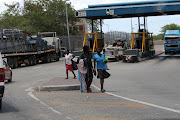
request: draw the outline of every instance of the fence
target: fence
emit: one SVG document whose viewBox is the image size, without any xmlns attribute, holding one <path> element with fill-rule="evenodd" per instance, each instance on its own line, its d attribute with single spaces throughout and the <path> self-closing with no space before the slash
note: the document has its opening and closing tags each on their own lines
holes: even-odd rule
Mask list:
<svg viewBox="0 0 180 120">
<path fill-rule="evenodd" d="M 70 40 L 71 44 L 70 42 L 71 46 L 71 49 L 74 51 L 82 50 L 83 46 L 84 36 L 82 35 L 78 35 L 80 36 L 70 36 Z M 59 37 L 62 42 L 61 46 L 63 47 L 67 47 L 65 48 L 69 49 L 69 45 L 68 38 L 67 36 L 59 36 Z"/>
<path fill-rule="evenodd" d="M 122 40 L 126 40 L 129 45 L 131 40 L 131 35 L 130 33 L 115 31 L 111 31 L 104 34 L 104 41 L 105 43 L 109 42 L 107 43 L 112 44 L 114 41 L 115 40 L 120 38 Z M 79 35 L 77 36 L 70 36 L 71 48 L 74 51 L 82 50 L 84 38 L 84 35 Z M 62 45 L 60 46 L 65 47 L 68 49 L 69 49 L 69 45 L 68 38 L 67 36 L 59 36 L 59 37 L 62 42 Z"/>
</svg>

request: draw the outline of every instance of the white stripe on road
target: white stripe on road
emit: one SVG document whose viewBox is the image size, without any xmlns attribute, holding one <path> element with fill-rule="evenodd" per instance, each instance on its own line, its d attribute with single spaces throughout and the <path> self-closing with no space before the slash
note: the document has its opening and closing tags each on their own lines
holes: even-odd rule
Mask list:
<svg viewBox="0 0 180 120">
<path fill-rule="evenodd" d="M 121 96 L 108 92 L 105 92 L 106 94 L 114 96 L 120 98 L 130 101 L 142 104 L 149 106 L 158 108 L 169 111 L 177 113 L 180 113 L 180 110 L 178 110 L 174 109 L 161 106 L 149 103 L 141 101 L 136 100 Z M 92 84 L 92 87 L 96 88 L 95 89 L 99 90 L 101 89 L 96 86 Z"/>
<path fill-rule="evenodd" d="M 63 114 L 53 108 L 48 106 L 48 105 L 43 102 L 33 95 L 32 91 L 34 91 L 32 89 L 34 88 L 29 88 L 25 91 L 28 91 L 29 89 L 28 95 L 34 99 L 38 102 L 39 102 L 43 105 L 47 107 L 47 108 L 53 112 L 58 114 L 60 115 Z M 69 117 L 65 117 L 68 119 L 73 120 L 73 119 Z"/>
<path fill-rule="evenodd" d="M 43 66 L 40 66 L 36 67 L 31 68 L 33 69 L 38 69 L 42 67 Z"/>
</svg>

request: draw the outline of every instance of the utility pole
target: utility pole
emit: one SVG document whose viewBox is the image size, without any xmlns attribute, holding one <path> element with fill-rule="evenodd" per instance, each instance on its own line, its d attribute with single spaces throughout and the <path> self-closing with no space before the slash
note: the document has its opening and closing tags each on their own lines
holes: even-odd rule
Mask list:
<svg viewBox="0 0 180 120">
<path fill-rule="evenodd" d="M 67 27 L 68 38 L 69 46 L 69 50 L 71 53 L 71 45 L 70 40 L 69 27 L 68 18 L 67 5 L 67 1 L 70 1 L 68 0 L 64 0 L 66 1 L 65 6 L 66 4 L 66 15 Z"/>
</svg>

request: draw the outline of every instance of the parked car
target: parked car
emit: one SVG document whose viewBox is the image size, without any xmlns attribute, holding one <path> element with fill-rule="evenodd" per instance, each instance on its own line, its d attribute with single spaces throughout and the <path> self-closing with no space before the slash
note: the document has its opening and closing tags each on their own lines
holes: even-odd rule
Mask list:
<svg viewBox="0 0 180 120">
<path fill-rule="evenodd" d="M 12 72 L 11 68 L 4 59 L 3 62 L 5 74 L 5 80 L 9 81 L 7 82 L 12 82 Z"/>
<path fill-rule="evenodd" d="M 2 57 L 0 52 L 0 110 L 2 107 L 2 100 L 4 93 L 5 86 L 4 85 L 5 75 L 5 71 L 4 67 L 5 67 L 3 64 L 3 62 Z"/>
<path fill-rule="evenodd" d="M 66 53 L 67 49 L 66 47 L 62 47 L 60 48 L 62 57 L 64 57 Z"/>
</svg>

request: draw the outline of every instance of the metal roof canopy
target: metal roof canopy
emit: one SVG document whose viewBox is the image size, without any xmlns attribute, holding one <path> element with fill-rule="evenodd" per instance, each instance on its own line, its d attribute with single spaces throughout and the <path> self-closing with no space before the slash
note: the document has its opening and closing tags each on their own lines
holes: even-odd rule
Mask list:
<svg viewBox="0 0 180 120">
<path fill-rule="evenodd" d="M 88 8 L 79 10 L 76 11 L 76 17 L 80 18 L 95 19 L 105 19 L 120 18 L 139 17 L 152 16 L 169 15 L 180 14 L 180 0 L 161 0 L 157 1 L 151 1 L 133 2 L 124 3 L 110 4 L 93 5 L 89 5 Z M 108 15 L 106 12 L 108 9 L 110 13 Z"/>
</svg>

